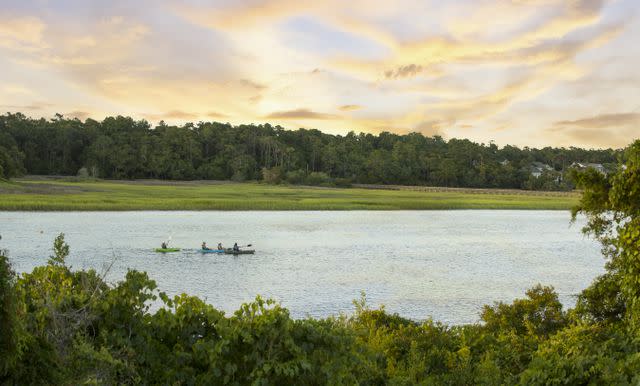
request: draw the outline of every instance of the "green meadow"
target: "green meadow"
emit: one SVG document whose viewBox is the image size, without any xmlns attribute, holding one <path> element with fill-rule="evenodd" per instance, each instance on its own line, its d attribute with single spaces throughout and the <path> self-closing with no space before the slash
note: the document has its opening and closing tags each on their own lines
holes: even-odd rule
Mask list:
<svg viewBox="0 0 640 386">
<path fill-rule="evenodd" d="M 563 210 L 568 209 L 577 202 L 578 196 L 573 194 L 543 194 L 536 192 L 492 193 L 486 190 L 482 193 L 461 191 L 437 191 L 433 192 L 352 188 L 333 188 L 267 185 L 258 183 L 232 183 L 129 181 L 83 181 L 39 179 L 23 179 L 10 182 L 0 182 L 0 210 L 13 211 L 150 210 L 410 210 L 449 209 L 548 209 Z"/>
</svg>

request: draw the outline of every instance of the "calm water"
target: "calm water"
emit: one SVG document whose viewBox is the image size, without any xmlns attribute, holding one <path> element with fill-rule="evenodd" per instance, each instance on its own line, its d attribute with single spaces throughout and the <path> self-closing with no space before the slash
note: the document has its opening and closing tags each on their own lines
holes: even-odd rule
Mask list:
<svg viewBox="0 0 640 386">
<path fill-rule="evenodd" d="M 431 318 L 450 323 L 476 322 L 482 305 L 522 297 L 525 290 L 539 282 L 555 286 L 564 304 L 573 306 L 575 294 L 587 286 L 603 269 L 603 261 L 596 243 L 581 236 L 582 221 L 570 226 L 570 213 L 557 211 L 445 211 L 267 212 L 151 212 L 75 212 L 53 213 L 0 212 L 0 248 L 9 248 L 11 261 L 18 273 L 46 263 L 54 237 L 62 231 L 71 247 L 70 263 L 74 268 L 102 268 L 116 260 L 107 278 L 112 282 L 122 279 L 128 268 L 146 270 L 162 290 L 170 294 L 186 293 L 202 297 L 219 309 L 229 312 L 259 294 L 277 299 L 296 317 L 333 315 L 353 311 L 352 301 L 364 290 L 371 306 L 384 304 L 388 310 L 415 319 Z M 203 255 L 196 250 L 204 239 L 212 246 L 222 241 L 225 245 L 253 243 L 256 255 L 234 256 Z M 151 251 L 170 235 L 174 246 L 190 249 L 178 253 L 160 254 Z"/>
</svg>

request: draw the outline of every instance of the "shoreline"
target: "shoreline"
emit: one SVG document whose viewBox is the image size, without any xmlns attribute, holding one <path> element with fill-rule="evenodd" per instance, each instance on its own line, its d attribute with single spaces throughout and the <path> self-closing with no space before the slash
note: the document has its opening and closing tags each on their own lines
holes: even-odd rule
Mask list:
<svg viewBox="0 0 640 386">
<path fill-rule="evenodd" d="M 225 211 L 345 211 L 368 210 L 390 211 L 405 210 L 570 210 L 578 201 L 580 195 L 576 192 L 545 192 L 495 189 L 420 187 L 416 186 L 373 186 L 359 185 L 349 188 L 301 186 L 293 185 L 270 185 L 254 182 L 224 182 L 137 180 L 133 181 L 111 180 L 96 180 L 84 181 L 69 177 L 60 178 L 44 177 L 29 177 L 0 183 L 0 211 L 14 212 L 21 211 L 45 212 L 64 211 L 144 211 L 149 210 L 172 211 L 204 211 L 208 210 Z"/>
</svg>

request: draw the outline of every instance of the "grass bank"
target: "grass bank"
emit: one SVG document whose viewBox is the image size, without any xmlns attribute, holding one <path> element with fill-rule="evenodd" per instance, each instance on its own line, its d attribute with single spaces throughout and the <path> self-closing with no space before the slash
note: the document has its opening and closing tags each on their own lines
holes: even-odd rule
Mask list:
<svg viewBox="0 0 640 386">
<path fill-rule="evenodd" d="M 252 183 L 176 182 L 150 181 L 77 181 L 65 179 L 21 179 L 10 182 L 0 182 L 0 211 L 58 211 L 129 210 L 407 210 L 452 209 L 544 209 L 567 210 L 578 201 L 578 195 L 569 193 L 544 194 L 539 192 L 475 190 L 395 190 L 368 188 L 355 188 L 343 189 L 288 186 L 276 186 Z"/>
</svg>

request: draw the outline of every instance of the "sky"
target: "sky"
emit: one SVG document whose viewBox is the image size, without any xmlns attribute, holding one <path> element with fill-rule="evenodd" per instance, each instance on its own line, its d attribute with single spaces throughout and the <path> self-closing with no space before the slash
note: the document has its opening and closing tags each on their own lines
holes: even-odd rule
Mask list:
<svg viewBox="0 0 640 386">
<path fill-rule="evenodd" d="M 573 146 L 592 148 L 623 147 L 640 136 L 640 0 L 449 0 L 341 1 L 259 0 L 229 1 L 115 0 L 0 0 L 0 111 L 50 118 L 57 113 L 81 119 L 120 115 L 175 124 L 203 121 L 281 125 L 287 129 L 314 128 L 333 134 L 388 131 L 402 134 L 411 132 L 530 147 Z"/>
</svg>

